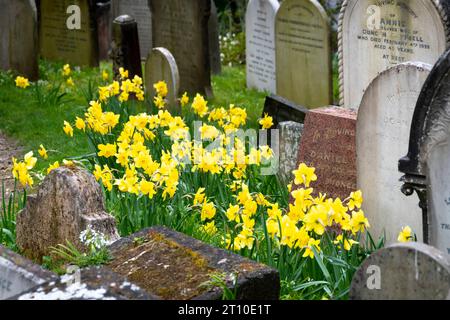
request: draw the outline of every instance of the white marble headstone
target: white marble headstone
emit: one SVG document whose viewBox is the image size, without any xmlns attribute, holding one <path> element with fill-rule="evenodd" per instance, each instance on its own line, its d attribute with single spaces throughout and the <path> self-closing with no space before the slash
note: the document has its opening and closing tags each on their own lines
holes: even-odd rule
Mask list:
<svg viewBox="0 0 450 320">
<path fill-rule="evenodd" d="M 246 46 L 247 80 L 247 87 L 269 92 L 275 94 L 276 90 L 275 41 L 275 18 L 279 5 L 278 0 L 250 0 L 246 12 Z"/>
<path fill-rule="evenodd" d="M 150 8 L 147 0 L 113 0 L 113 9 L 114 18 L 121 15 L 127 14 L 133 17 L 136 21 L 138 25 L 139 40 L 140 48 L 142 59 L 146 59 L 152 48 L 152 20 Z"/>
<path fill-rule="evenodd" d="M 376 0 L 344 0 L 342 8 L 339 31 L 340 85 L 341 106 L 348 108 L 357 109 L 361 102 L 364 91 L 374 78 L 381 72 L 397 64 L 409 61 L 419 61 L 433 65 L 446 48 L 446 31 L 441 12 L 436 5 L 436 1 L 428 0 L 413 0 L 409 1 L 399 0 L 380 1 Z"/>
<path fill-rule="evenodd" d="M 422 242 L 422 212 L 418 205 L 417 197 L 405 197 L 402 193 L 400 179 L 402 175 L 398 170 L 398 160 L 408 152 L 410 130 L 416 103 L 423 85 L 431 69 L 430 65 L 417 62 L 408 62 L 391 68 L 383 72 L 370 84 L 366 91 L 359 109 L 357 123 L 357 166 L 358 188 L 362 190 L 364 198 L 363 209 L 371 225 L 371 233 L 377 240 L 385 231 L 387 244 L 396 243 L 399 232 L 406 226 L 410 226 L 418 236 L 418 240 Z"/>
</svg>

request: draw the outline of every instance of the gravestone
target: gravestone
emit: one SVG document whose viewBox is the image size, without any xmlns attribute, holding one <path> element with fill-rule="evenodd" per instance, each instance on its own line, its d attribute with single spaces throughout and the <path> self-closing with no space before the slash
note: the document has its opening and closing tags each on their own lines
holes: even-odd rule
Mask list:
<svg viewBox="0 0 450 320">
<path fill-rule="evenodd" d="M 416 106 L 411 126 L 409 149 L 407 156 L 400 160 L 399 169 L 406 175 L 401 179 L 404 183 L 402 190 L 406 195 L 411 195 L 416 191 L 419 197 L 420 205 L 423 210 L 424 224 L 423 236 L 425 242 L 450 255 L 450 167 L 449 163 L 450 153 L 450 98 L 450 51 L 447 51 L 435 65 L 423 87 Z"/>
<path fill-rule="evenodd" d="M 179 88 L 180 86 L 180 78 L 177 64 L 172 54 L 166 48 L 154 48 L 148 57 L 145 66 L 145 82 L 146 92 L 152 97 L 156 95 L 156 92 L 153 86 L 156 83 L 160 81 L 165 81 L 168 88 L 168 95 L 166 98 L 169 110 L 174 114 L 180 114 L 181 111 L 177 100 L 180 94 Z"/>
<path fill-rule="evenodd" d="M 246 61 L 247 87 L 256 89 L 274 94 L 276 93 L 276 78 L 275 47 L 275 19 L 276 13 L 280 5 L 277 0 L 250 0 L 247 7 L 246 16 Z"/>
<path fill-rule="evenodd" d="M 370 85 L 366 90 L 358 113 L 357 128 L 357 159 L 358 189 L 362 190 L 364 197 L 363 209 L 371 224 L 371 235 L 378 239 L 386 231 L 386 243 L 396 243 L 399 232 L 406 226 L 410 226 L 417 233 L 419 241 L 423 241 L 422 232 L 422 214 L 416 199 L 406 198 L 401 194 L 401 175 L 398 171 L 398 159 L 407 152 L 409 136 L 415 106 L 423 85 L 431 69 L 430 65 L 414 62 L 408 62 L 391 68 L 381 73 Z"/>
<path fill-rule="evenodd" d="M 298 157 L 298 153 L 303 131 L 304 126 L 303 124 L 291 121 L 281 122 L 277 128 L 280 132 L 279 153 L 279 175 L 286 184 L 290 183 L 293 179 L 293 175 L 292 171 L 296 170 L 298 168 L 297 163 Z"/>
<path fill-rule="evenodd" d="M 4 300 L 26 291 L 36 286 L 56 279 L 56 275 L 46 270 L 17 254 L 0 245 L 0 300 Z"/>
<path fill-rule="evenodd" d="M 33 81 L 38 79 L 38 53 L 37 12 L 34 0 L 20 0 L 16 1 L 2 0 L 0 2 L 1 11 L 0 9 L 0 69 L 7 70 L 13 70 L 21 75 Z"/>
<path fill-rule="evenodd" d="M 330 46 L 329 19 L 325 11 L 317 0 L 283 0 L 276 16 L 275 33 L 277 94 L 310 109 L 326 106 L 332 104 L 331 50 Z"/>
<path fill-rule="evenodd" d="M 40 28 L 39 32 L 40 50 L 42 58 L 67 63 L 78 66 L 88 66 L 95 67 L 99 65 L 99 50 L 96 17 L 95 16 L 96 9 L 94 0 L 40 0 Z"/>
<path fill-rule="evenodd" d="M 316 168 L 317 181 L 310 185 L 315 189 L 315 193 L 325 193 L 331 197 L 340 197 L 342 201 L 347 198 L 351 192 L 357 191 L 356 162 L 356 120 L 357 116 L 355 112 L 347 109 L 336 107 L 325 107 L 310 111 L 306 116 L 302 139 L 300 145 L 298 164 L 304 163 L 309 166 Z"/>
<path fill-rule="evenodd" d="M 11 300 L 36 300 L 40 301 L 45 300 L 143 300 L 156 300 L 157 298 L 150 295 L 134 284 L 130 283 L 127 279 L 105 268 L 97 267 L 91 267 L 79 271 L 79 280 L 76 273 L 65 275 L 56 280 L 39 285 L 28 291 L 12 297 Z"/>
<path fill-rule="evenodd" d="M 40 261 L 43 256 L 49 256 L 50 248 L 69 241 L 80 248 L 79 235 L 89 227 L 96 231 L 104 234 L 109 241 L 114 241 L 118 239 L 118 235 L 115 225 L 115 218 L 105 212 L 102 189 L 91 173 L 76 167 L 62 167 L 52 171 L 44 180 L 37 190 L 37 194 L 28 196 L 25 209 L 18 213 L 16 230 L 18 248 L 29 258 Z"/>
<path fill-rule="evenodd" d="M 208 25 L 209 18 L 211 11 L 211 0 L 149 0 L 152 16 L 152 23 L 153 47 L 163 47 L 169 50 L 175 58 L 179 69 L 180 79 L 180 92 L 187 92 L 191 95 L 198 93 L 212 97 Z"/>
<path fill-rule="evenodd" d="M 339 73 L 341 106 L 348 108 L 357 109 L 362 99 L 364 91 L 375 77 L 381 72 L 397 64 L 409 61 L 419 61 L 433 65 L 445 50 L 448 43 L 449 28 L 447 24 L 447 10 L 442 1 L 417 0 L 413 1 L 395 0 L 389 1 L 367 0 L 345 0 L 342 6 L 339 25 Z"/>
<path fill-rule="evenodd" d="M 142 69 L 141 58 L 138 34 L 138 27 L 134 18 L 128 15 L 122 15 L 115 18 L 113 22 L 113 41 L 111 45 L 111 58 L 113 61 L 113 69 L 114 77 L 117 81 L 121 78 L 120 71 L 119 71 L 121 67 L 128 71 L 129 78 L 132 79 L 136 75 L 142 78 Z"/>
<path fill-rule="evenodd" d="M 410 243 L 406 244 L 398 244 L 379 250 L 366 259 L 355 274 L 351 285 L 350 294 L 350 299 L 355 300 L 450 300 L 450 260 L 440 251 L 435 248 L 419 243 Z"/>
<path fill-rule="evenodd" d="M 98 35 L 99 51 L 99 60 L 108 60 L 112 36 L 112 21 L 111 2 L 104 0 L 96 3 L 96 19 Z"/>
<path fill-rule="evenodd" d="M 199 300 L 216 300 L 222 298 L 222 289 L 204 284 L 211 280 L 211 275 L 224 275 L 224 282 L 230 290 L 237 291 L 236 300 L 278 300 L 280 290 L 280 280 L 278 271 L 235 254 L 211 246 L 177 232 L 161 227 L 154 227 L 139 232 L 127 238 L 123 238 L 109 246 L 114 260 L 106 267 L 119 274 L 127 277 L 129 281 L 137 285 L 150 294 L 166 300 L 186 300 L 190 299 Z M 231 279 L 234 274 L 237 278 L 236 283 Z"/>
<path fill-rule="evenodd" d="M 281 122 L 291 121 L 303 124 L 307 113 L 310 111 L 302 106 L 297 105 L 294 103 L 282 97 L 275 95 L 271 95 L 266 97 L 262 118 L 266 113 L 273 118 L 274 127 L 278 127 Z"/>
<path fill-rule="evenodd" d="M 146 60 L 152 48 L 152 16 L 149 5 L 148 0 L 113 0 L 112 5 L 113 17 L 117 17 L 121 15 L 128 15 L 132 17 L 136 20 L 138 26 L 139 42 L 142 60 Z"/>
<path fill-rule="evenodd" d="M 208 24 L 209 39 L 210 55 L 210 62 L 212 74 L 221 74 L 221 54 L 219 38 L 219 25 L 217 8 L 214 1 L 215 0 L 211 0 L 211 13 Z"/>
</svg>

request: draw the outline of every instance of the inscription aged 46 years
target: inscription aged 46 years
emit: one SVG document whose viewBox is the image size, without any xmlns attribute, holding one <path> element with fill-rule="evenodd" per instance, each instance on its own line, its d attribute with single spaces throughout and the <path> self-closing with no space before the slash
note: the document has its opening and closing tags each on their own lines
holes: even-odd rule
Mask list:
<svg viewBox="0 0 450 320">
<path fill-rule="evenodd" d="M 358 109 L 365 89 L 378 74 L 397 64 L 409 61 L 418 61 L 433 65 L 445 50 L 447 41 L 447 30 L 436 1 L 422 0 L 407 1 L 403 0 L 344 0 L 340 21 L 341 25 L 339 37 L 341 96 L 341 104 L 347 108 Z"/>
</svg>

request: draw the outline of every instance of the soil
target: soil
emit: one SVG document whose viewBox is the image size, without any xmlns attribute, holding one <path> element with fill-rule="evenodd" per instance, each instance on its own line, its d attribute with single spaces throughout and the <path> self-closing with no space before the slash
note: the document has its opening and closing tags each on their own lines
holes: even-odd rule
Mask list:
<svg viewBox="0 0 450 320">
<path fill-rule="evenodd" d="M 14 180 L 11 173 L 12 167 L 12 157 L 17 157 L 21 154 L 22 148 L 13 140 L 7 137 L 0 131 L 0 208 L 2 208 L 2 194 L 1 189 L 3 180 L 5 187 L 5 194 L 6 200 L 10 193 L 14 188 Z"/>
</svg>

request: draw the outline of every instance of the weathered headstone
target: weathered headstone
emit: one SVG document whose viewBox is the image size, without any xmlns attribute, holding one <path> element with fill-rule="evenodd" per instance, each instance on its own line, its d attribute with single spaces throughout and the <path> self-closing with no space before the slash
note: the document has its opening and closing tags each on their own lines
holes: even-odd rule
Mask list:
<svg viewBox="0 0 450 320">
<path fill-rule="evenodd" d="M 408 155 L 400 160 L 399 170 L 406 174 L 402 179 L 404 183 L 402 190 L 406 195 L 412 195 L 415 191 L 419 194 L 420 205 L 423 210 L 424 222 L 424 229 L 423 233 L 424 241 L 444 252 L 450 256 L 450 167 L 449 163 L 450 155 L 450 97 L 450 51 L 447 51 L 435 65 L 423 87 L 417 103 L 411 126 L 410 141 Z"/>
<path fill-rule="evenodd" d="M 350 299 L 357 300 L 450 300 L 450 259 L 445 254 L 433 247 L 418 243 L 410 243 L 406 244 L 398 244 L 379 250 L 365 260 L 354 276 L 351 287 L 350 294 Z"/>
<path fill-rule="evenodd" d="M 151 96 L 155 96 L 156 92 L 153 86 L 156 83 L 160 81 L 165 81 L 168 88 L 168 95 L 166 98 L 169 108 L 175 115 L 180 113 L 179 103 L 176 101 L 179 98 L 180 78 L 177 64 L 172 54 L 166 48 L 154 48 L 147 59 L 145 66 L 145 85 L 147 93 Z"/>
<path fill-rule="evenodd" d="M 215 4 L 214 0 L 211 0 L 211 14 L 208 23 L 209 40 L 210 54 L 210 63 L 212 74 L 221 74 L 221 54 L 219 38 L 219 25 L 217 8 Z"/>
<path fill-rule="evenodd" d="M 134 18 L 128 15 L 122 15 L 115 18 L 113 22 L 113 41 L 111 45 L 111 57 L 113 61 L 113 70 L 115 79 L 120 79 L 120 74 L 119 70 L 121 67 L 128 71 L 130 79 L 133 79 L 135 75 L 136 75 L 142 78 L 142 69 L 141 58 L 138 34 L 138 27 Z"/>
<path fill-rule="evenodd" d="M 373 79 L 381 72 L 397 64 L 409 61 L 419 61 L 433 65 L 445 50 L 448 42 L 449 29 L 447 25 L 447 10 L 442 1 L 417 0 L 413 1 L 395 0 L 390 1 L 368 0 L 345 0 L 342 6 L 339 29 L 339 55 L 340 65 L 339 69 L 341 106 L 354 109 L 358 108 L 365 90 Z"/>
<path fill-rule="evenodd" d="M 296 170 L 297 168 L 298 153 L 302 136 L 304 126 L 303 124 L 291 121 L 281 122 L 277 127 L 280 132 L 279 137 L 280 137 L 279 148 L 279 175 L 284 182 L 288 183 L 293 180 L 293 176 L 292 171 Z"/>
<path fill-rule="evenodd" d="M 91 173 L 76 167 L 62 167 L 52 171 L 44 180 L 37 190 L 36 195 L 28 196 L 26 208 L 17 214 L 17 246 L 28 257 L 35 260 L 41 260 L 43 256 L 49 255 L 50 248 L 69 241 L 76 245 L 80 246 L 79 239 L 80 233 L 89 227 L 98 232 L 102 233 L 111 241 L 118 240 L 118 234 L 115 225 L 115 218 L 105 212 L 103 194 L 100 186 Z"/>
<path fill-rule="evenodd" d="M 371 224 L 371 233 L 376 239 L 385 234 L 387 243 L 395 243 L 401 229 L 406 226 L 410 226 L 418 235 L 418 240 L 423 242 L 422 231 L 422 214 L 416 199 L 409 199 L 404 197 L 401 192 L 401 175 L 398 171 L 398 159 L 407 152 L 410 130 L 415 106 L 423 85 L 431 69 L 430 65 L 414 62 L 408 62 L 391 68 L 381 73 L 370 85 L 366 90 L 358 113 L 357 128 L 357 160 L 358 188 L 363 191 L 364 199 L 363 208 Z"/>
<path fill-rule="evenodd" d="M 0 245 L 0 300 L 4 300 L 26 291 L 36 286 L 56 279 L 56 275 L 43 269 L 39 266 Z"/>
<path fill-rule="evenodd" d="M 275 34 L 277 94 L 310 109 L 326 106 L 332 104 L 331 49 L 330 44 L 329 19 L 325 11 L 317 0 L 283 0 L 276 16 Z"/>
<path fill-rule="evenodd" d="M 136 20 L 138 26 L 139 40 L 141 54 L 142 60 L 146 60 L 152 48 L 152 16 L 149 5 L 148 0 L 113 0 L 112 5 L 113 17 L 117 17 L 121 15 L 128 15 L 132 17 Z"/>
<path fill-rule="evenodd" d="M 212 97 L 211 78 L 209 50 L 208 22 L 211 10 L 211 4 L 210 0 L 149 0 L 152 16 L 152 25 L 153 47 L 163 47 L 169 50 L 174 56 L 178 66 L 180 75 L 180 92 L 187 92 L 191 95 L 199 93 Z"/>
<path fill-rule="evenodd" d="M 264 108 L 263 112 L 262 117 L 266 114 L 273 118 L 274 127 L 278 127 L 281 122 L 291 121 L 303 124 L 307 113 L 309 112 L 309 110 L 290 101 L 279 96 L 271 95 L 266 97 Z"/>
<path fill-rule="evenodd" d="M 222 295 L 222 289 L 204 284 L 211 281 L 211 275 L 223 275 L 225 284 L 232 290 L 236 289 L 236 299 L 273 300 L 279 299 L 280 283 L 279 275 L 276 270 L 221 249 L 216 248 L 177 232 L 161 227 L 154 227 L 122 239 L 114 243 L 110 248 L 114 259 L 107 267 L 124 276 L 150 294 L 168 300 L 185 300 L 189 299 L 202 300 L 213 300 L 220 299 Z M 235 285 L 233 280 L 235 275 L 238 278 Z"/>
<path fill-rule="evenodd" d="M 39 51 L 38 47 L 37 20 L 37 12 L 34 0 L 20 0 L 16 1 L 4 0 L 0 0 L 0 69 L 7 70 L 13 70 L 26 77 L 32 80 L 37 80 L 38 76 L 38 57 Z"/>
<path fill-rule="evenodd" d="M 262 91 L 267 91 L 273 94 L 276 94 L 276 73 L 275 50 L 275 19 L 276 13 L 280 6 L 278 0 L 250 0 L 247 7 L 246 16 L 246 52 L 247 88 L 255 88 Z"/>
<path fill-rule="evenodd" d="M 97 28 L 95 16 L 96 9 L 94 0 L 40 0 L 40 28 L 39 32 L 40 50 L 41 56 L 45 59 L 59 61 L 79 66 L 92 66 L 94 67 L 99 65 L 99 50 Z"/>
<path fill-rule="evenodd" d="M 336 107 L 326 107 L 312 110 L 308 113 L 305 120 L 305 124 L 300 146 L 298 164 L 303 163 L 309 166 L 316 168 L 317 181 L 311 184 L 317 194 L 320 192 L 325 193 L 331 197 L 340 197 L 342 200 L 347 198 L 352 192 L 357 190 L 356 164 L 356 120 L 357 116 L 355 112 L 347 109 Z"/>
<path fill-rule="evenodd" d="M 157 298 L 150 295 L 134 284 L 130 283 L 127 279 L 105 268 L 95 267 L 80 270 L 79 276 L 75 273 L 63 276 L 56 280 L 39 285 L 28 291 L 15 296 L 10 299 L 14 300 L 112 300 L 156 300 Z"/>
</svg>

